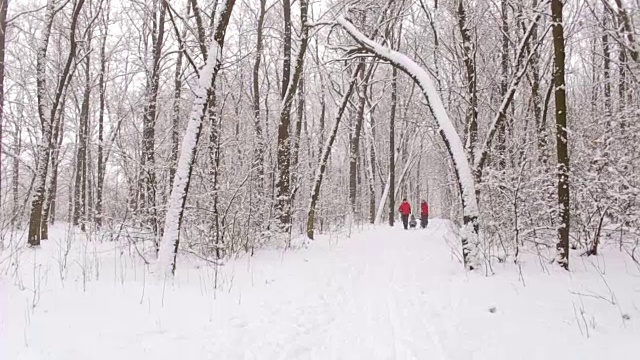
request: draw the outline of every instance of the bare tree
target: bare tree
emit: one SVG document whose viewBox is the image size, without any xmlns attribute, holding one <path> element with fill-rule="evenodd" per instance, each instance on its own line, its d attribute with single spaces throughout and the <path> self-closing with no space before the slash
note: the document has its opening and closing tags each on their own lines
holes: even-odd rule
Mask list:
<svg viewBox="0 0 640 360">
<path fill-rule="evenodd" d="M 307 23 L 307 12 L 308 4 L 306 0 L 300 0 L 301 36 L 298 53 L 295 62 L 292 77 L 286 82 L 287 86 L 282 90 L 282 99 L 280 115 L 280 120 L 278 126 L 278 141 L 277 160 L 279 172 L 276 186 L 277 190 L 276 201 L 276 208 L 279 221 L 280 230 L 284 233 L 288 233 L 291 228 L 291 148 L 290 123 L 291 109 L 294 97 L 297 91 L 302 72 L 305 55 L 307 47 L 309 27 Z M 287 52 L 291 50 L 286 48 L 290 45 L 287 45 L 286 25 L 289 21 L 287 18 L 287 11 L 286 6 L 289 0 L 285 0 L 285 62 L 283 76 L 288 79 L 289 76 L 286 64 Z"/>
<path fill-rule="evenodd" d="M 39 246 L 41 239 L 48 239 L 48 233 L 42 232 L 43 213 L 42 213 L 45 194 L 45 189 L 51 151 L 52 124 L 62 97 L 62 93 L 70 73 L 72 62 L 75 56 L 77 45 L 75 34 L 80 12 L 85 0 L 77 0 L 74 5 L 71 23 L 69 53 L 62 73 L 58 81 L 51 105 L 47 104 L 46 97 L 46 57 L 50 34 L 55 14 L 61 10 L 67 3 L 63 4 L 57 8 L 54 0 L 49 0 L 47 5 L 43 32 L 41 42 L 38 48 L 37 77 L 38 103 L 38 110 L 41 127 L 41 137 L 39 141 L 37 153 L 38 159 L 34 187 L 34 192 L 32 196 L 28 240 L 30 246 Z"/>
<path fill-rule="evenodd" d="M 162 55 L 162 48 L 164 40 L 165 7 L 161 5 L 160 0 L 153 0 L 152 25 L 151 33 L 152 49 L 152 59 L 147 76 L 147 94 L 148 98 L 143 117 L 143 130 L 141 168 L 142 171 L 140 192 L 142 199 L 143 210 L 145 213 L 145 223 L 151 225 L 155 235 L 158 230 L 156 201 L 157 191 L 155 156 L 155 128 L 158 104 L 157 105 L 160 73 L 160 62 Z"/>
</svg>

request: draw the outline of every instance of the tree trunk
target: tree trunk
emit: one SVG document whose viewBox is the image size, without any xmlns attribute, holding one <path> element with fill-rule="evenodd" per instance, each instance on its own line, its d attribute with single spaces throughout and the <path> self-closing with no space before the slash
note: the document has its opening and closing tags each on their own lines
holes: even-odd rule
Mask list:
<svg viewBox="0 0 640 360">
<path fill-rule="evenodd" d="M 171 152 L 169 174 L 169 189 L 171 189 L 173 184 L 173 179 L 175 175 L 179 148 L 179 128 L 181 112 L 181 97 L 183 84 L 182 80 L 183 74 L 183 58 L 186 51 L 186 47 L 184 43 L 189 28 L 185 25 L 180 34 L 180 48 L 177 54 L 174 77 L 174 87 L 173 110 L 171 128 Z M 185 12 L 185 17 L 189 16 L 191 8 L 188 3 Z"/>
<path fill-rule="evenodd" d="M 319 199 L 320 191 L 328 159 L 332 149 L 340 123 L 359 75 L 364 69 L 364 62 L 359 62 L 357 66 L 352 72 L 347 90 L 344 94 L 337 112 L 335 122 L 324 147 L 316 173 L 311 194 L 311 199 L 307 216 L 307 236 L 310 240 L 314 238 L 315 222 L 315 213 Z"/>
<path fill-rule="evenodd" d="M 301 18 L 301 39 L 299 51 L 297 56 L 293 75 L 291 79 L 288 83 L 288 87 L 283 93 L 283 97 L 281 105 L 280 119 L 278 127 L 278 140 L 277 161 L 279 173 L 276 185 L 277 190 L 276 207 L 277 214 L 279 221 L 280 231 L 284 233 L 288 233 L 291 227 L 291 186 L 290 182 L 291 178 L 290 172 L 291 168 L 291 150 L 290 121 L 292 102 L 298 88 L 299 81 L 301 77 L 303 62 L 307 46 L 308 34 L 309 28 L 307 24 L 307 11 L 308 5 L 307 0 L 300 0 Z M 288 0 L 284 1 L 288 4 Z"/>
<path fill-rule="evenodd" d="M 264 153 L 265 149 L 261 119 L 260 108 L 260 69 L 263 53 L 263 35 L 264 19 L 266 11 L 266 0 L 260 0 L 260 8 L 258 17 L 257 34 L 256 52 L 253 69 L 252 84 L 254 123 L 255 138 L 254 149 L 254 161 L 253 166 L 255 169 L 255 178 L 258 190 L 257 193 L 258 201 L 262 201 L 264 197 Z"/>
<path fill-rule="evenodd" d="M 502 40 L 500 58 L 501 71 L 500 86 L 500 97 L 501 99 L 505 97 L 507 93 L 509 70 L 509 40 L 508 33 L 509 29 L 508 24 L 508 9 L 507 0 L 501 0 L 501 26 Z M 499 118 L 500 125 L 498 129 L 496 149 L 498 162 L 498 167 L 501 169 L 505 169 L 506 165 L 505 153 L 506 149 L 507 127 L 507 117 L 506 112 L 499 113 L 500 119 Z"/>
<path fill-rule="evenodd" d="M 54 224 L 56 217 L 57 200 L 58 178 L 58 174 L 59 156 L 64 136 L 64 112 L 66 100 L 66 89 L 70 83 L 68 82 L 63 95 L 59 110 L 54 120 L 54 124 L 52 136 L 51 160 L 50 164 L 51 172 L 49 183 L 46 189 L 45 202 L 43 206 L 43 221 L 41 225 L 41 233 L 48 233 L 48 224 Z"/>
<path fill-rule="evenodd" d="M 76 160 L 75 194 L 73 223 L 75 226 L 80 225 L 81 231 L 86 231 L 87 213 L 87 183 L 88 179 L 87 164 L 88 159 L 89 113 L 91 90 L 92 85 L 91 82 L 90 52 L 85 53 L 85 86 L 79 119 L 80 121 L 78 129 L 78 142 Z M 90 29 L 88 39 L 87 50 L 91 47 L 92 33 Z"/>
<path fill-rule="evenodd" d="M 6 28 L 7 28 L 6 19 L 8 8 L 8 0 L 0 0 L 1 4 L 0 5 L 0 144 L 3 144 L 3 131 L 2 133 L 3 125 L 4 103 L 4 88 L 5 66 L 5 50 Z M 0 150 L 0 206 L 3 202 L 3 196 L 4 192 L 2 189 L 2 180 L 3 176 L 2 167 L 2 155 Z"/>
<path fill-rule="evenodd" d="M 283 6 L 283 16 L 284 24 L 283 32 L 284 36 L 283 41 L 283 58 L 282 71 L 281 94 L 281 99 L 284 100 L 287 91 L 289 87 L 291 70 L 291 45 L 292 41 L 291 36 L 292 31 L 291 16 L 291 0 L 282 0 Z"/>
<path fill-rule="evenodd" d="M 54 1 L 50 0 L 47 4 L 45 19 L 45 27 L 42 34 L 42 39 L 38 49 L 37 64 L 37 89 L 38 111 L 41 127 L 41 136 L 37 148 L 37 164 L 31 203 L 28 239 L 29 246 L 39 246 L 41 240 L 47 238 L 48 234 L 42 231 L 43 209 L 45 194 L 46 181 L 51 152 L 52 123 L 61 99 L 70 71 L 73 59 L 75 55 L 77 44 L 75 36 L 79 14 L 85 0 L 78 0 L 73 10 L 70 32 L 70 42 L 69 53 L 62 73 L 58 81 L 52 103 L 49 107 L 46 98 L 46 55 L 52 26 L 55 13 L 62 9 L 55 7 Z"/>
<path fill-rule="evenodd" d="M 603 59 L 603 65 L 604 69 L 603 73 L 604 77 L 604 98 L 605 116 L 609 119 L 612 114 L 611 84 L 610 79 L 611 61 L 611 57 L 609 43 L 609 39 L 608 32 L 604 31 L 602 35 Z M 607 26 L 606 13 L 603 20 L 603 25 L 606 29 Z"/>
<path fill-rule="evenodd" d="M 292 167 L 295 171 L 296 175 L 300 173 L 299 166 L 299 160 L 301 143 L 302 125 L 305 120 L 305 92 L 304 69 L 304 64 L 302 64 L 303 68 L 301 71 L 302 75 L 299 81 L 299 85 L 297 93 L 296 115 L 295 132 L 292 153 Z M 292 176 L 291 181 L 294 185 L 294 188 L 292 192 L 292 203 L 294 200 L 294 196 L 296 191 L 299 186 L 299 180 L 296 176 Z"/>
<path fill-rule="evenodd" d="M 630 17 L 623 5 L 621 0 L 615 0 L 615 9 L 609 2 L 609 0 L 603 0 L 605 4 L 613 14 L 617 16 L 620 24 L 620 29 L 623 33 L 621 34 L 624 48 L 629 51 L 631 57 L 636 63 L 640 63 L 640 44 L 637 44 L 634 35 L 634 27 Z"/>
<path fill-rule="evenodd" d="M 13 160 L 12 189 L 13 211 L 11 226 L 13 230 L 22 223 L 22 219 L 20 215 L 19 194 L 20 166 L 20 157 L 22 149 L 22 141 L 21 136 L 22 132 L 21 119 L 16 119 L 14 130 L 15 132 L 13 152 L 15 156 Z"/>
<path fill-rule="evenodd" d="M 215 83 L 219 69 L 226 30 L 236 0 L 227 0 L 222 9 L 219 21 L 215 27 L 215 32 L 209 47 L 205 67 L 200 71 L 198 84 L 195 92 L 196 96 L 182 143 L 172 190 L 167 206 L 168 210 L 165 217 L 164 229 L 159 251 L 158 266 L 162 271 L 174 274 L 176 267 L 176 260 L 179 244 L 179 238 L 182 222 L 196 151 L 202 128 L 204 118 L 207 114 L 207 104 L 209 91 L 215 88 Z"/>
<path fill-rule="evenodd" d="M 569 240 L 570 222 L 569 163 L 568 144 L 566 95 L 565 84 L 565 45 L 563 25 L 563 0 L 551 0 L 552 27 L 554 54 L 554 74 L 556 127 L 557 173 L 558 182 L 557 186 L 558 198 L 558 229 L 557 258 L 558 263 L 565 269 L 569 270 Z"/>
<path fill-rule="evenodd" d="M 359 211 L 357 211 L 356 201 L 357 197 L 357 179 L 358 161 L 360 154 L 360 141 L 362 126 L 364 118 L 364 112 L 366 100 L 366 86 L 365 74 L 361 72 L 360 75 L 360 84 L 358 87 L 358 104 L 357 108 L 356 119 L 350 139 L 349 150 L 349 197 L 351 214 L 351 218 L 353 221 L 358 220 Z M 364 59 L 359 60 L 364 64 Z"/>
<path fill-rule="evenodd" d="M 394 65 L 392 69 L 391 98 L 390 120 L 389 135 L 389 180 L 388 185 L 389 189 L 388 194 L 389 209 L 388 218 L 389 226 L 394 226 L 395 214 L 396 214 L 395 203 L 395 170 L 396 166 L 395 162 L 396 158 L 395 139 L 395 126 L 397 102 L 397 69 Z"/>
<path fill-rule="evenodd" d="M 103 19 L 104 32 L 100 52 L 100 68 L 98 88 L 99 94 L 98 138 L 97 161 L 97 174 L 96 195 L 95 218 L 96 224 L 98 228 L 102 226 L 103 222 L 103 195 L 105 175 L 104 137 L 104 122 L 105 100 L 105 94 L 106 90 L 105 77 L 107 61 L 106 54 L 106 47 L 108 32 L 110 8 L 107 5 Z"/>
<path fill-rule="evenodd" d="M 367 117 L 365 120 L 369 129 L 369 162 L 368 171 L 369 193 L 370 197 L 369 202 L 369 223 L 374 225 L 376 216 L 376 189 L 375 178 L 376 166 L 375 143 L 375 131 L 373 114 L 372 113 L 373 109 L 370 107 L 368 110 Z M 365 103 L 367 100 L 365 97 Z"/>
<path fill-rule="evenodd" d="M 156 180 L 155 155 L 155 126 L 157 114 L 157 101 L 159 85 L 160 69 L 160 62 L 162 54 L 162 47 L 164 40 L 165 7 L 160 5 L 160 0 L 154 0 L 152 26 L 152 59 L 151 68 L 147 80 L 147 102 L 143 119 L 142 160 L 142 182 L 140 191 L 143 197 L 142 204 L 145 218 L 144 222 L 148 224 L 152 227 L 154 234 L 158 234 L 157 212 L 156 201 L 156 191 L 157 187 Z"/>
<path fill-rule="evenodd" d="M 466 114 L 466 131 L 467 135 L 466 142 L 466 151 L 471 163 L 475 161 L 474 157 L 478 136 L 478 125 L 477 121 L 478 117 L 477 75 L 476 77 L 474 46 L 472 45 L 471 31 L 468 26 L 466 11 L 464 7 L 463 0 L 458 0 L 457 14 L 458 24 L 462 39 L 463 60 L 465 67 L 468 108 Z"/>
<path fill-rule="evenodd" d="M 538 151 L 538 158 L 541 163 L 545 164 L 547 160 L 546 151 L 547 144 L 546 131 L 546 124 L 543 124 L 542 113 L 542 105 L 540 95 L 540 57 L 539 52 L 536 46 L 528 45 L 528 51 L 531 55 L 531 97 L 531 101 L 536 127 L 536 143 Z M 538 26 L 535 22 L 531 31 L 531 37 L 534 43 L 538 43 Z M 532 0 L 532 8 L 538 8 L 538 0 Z"/>
<path fill-rule="evenodd" d="M 219 206 L 219 197 L 218 193 L 219 183 L 220 149 L 221 126 L 217 106 L 217 100 L 213 86 L 209 91 L 208 110 L 209 129 L 208 158 L 208 178 L 211 179 L 210 204 L 210 209 L 213 216 L 210 228 L 210 234 L 213 238 L 213 243 L 215 250 L 215 255 L 217 259 L 222 259 L 222 242 Z"/>
</svg>

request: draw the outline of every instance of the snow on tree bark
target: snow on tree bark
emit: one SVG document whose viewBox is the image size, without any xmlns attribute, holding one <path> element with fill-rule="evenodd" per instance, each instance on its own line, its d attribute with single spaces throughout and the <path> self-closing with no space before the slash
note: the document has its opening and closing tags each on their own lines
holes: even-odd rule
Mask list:
<svg viewBox="0 0 640 360">
<path fill-rule="evenodd" d="M 183 215 L 194 163 L 195 155 L 202 128 L 203 120 L 207 113 L 208 92 L 214 88 L 216 79 L 221 63 L 221 53 L 223 46 L 226 29 L 236 0 L 227 0 L 220 10 L 220 17 L 215 28 L 215 33 L 210 42 L 206 61 L 204 66 L 200 71 L 193 105 L 186 130 L 182 140 L 176 171 L 170 196 L 168 201 L 163 234 L 159 246 L 157 269 L 167 275 L 175 274 L 176 260 L 179 244 L 179 238 Z"/>
</svg>

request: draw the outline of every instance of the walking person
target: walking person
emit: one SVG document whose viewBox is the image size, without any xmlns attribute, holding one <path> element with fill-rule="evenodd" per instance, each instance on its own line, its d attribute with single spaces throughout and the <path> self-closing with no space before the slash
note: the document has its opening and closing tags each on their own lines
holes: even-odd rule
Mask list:
<svg viewBox="0 0 640 360">
<path fill-rule="evenodd" d="M 421 228 L 426 228 L 428 224 L 428 220 L 429 208 L 427 202 L 424 200 L 422 200 L 421 205 Z"/>
<path fill-rule="evenodd" d="M 398 210 L 400 212 L 404 229 L 407 230 L 408 228 L 408 224 L 409 216 L 411 213 L 411 207 L 406 198 L 403 198 L 403 200 Z"/>
</svg>

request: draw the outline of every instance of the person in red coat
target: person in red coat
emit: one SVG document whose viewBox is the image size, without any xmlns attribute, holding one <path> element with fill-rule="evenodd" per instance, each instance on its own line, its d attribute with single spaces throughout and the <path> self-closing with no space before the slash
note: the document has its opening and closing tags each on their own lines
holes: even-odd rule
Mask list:
<svg viewBox="0 0 640 360">
<path fill-rule="evenodd" d="M 405 230 L 407 230 L 408 226 L 409 215 L 411 214 L 411 207 L 406 198 L 404 198 L 398 210 L 400 212 L 403 224 Z"/>
<path fill-rule="evenodd" d="M 421 205 L 421 228 L 426 228 L 428 224 L 428 218 L 429 210 L 427 202 L 424 200 L 422 200 Z"/>
</svg>

